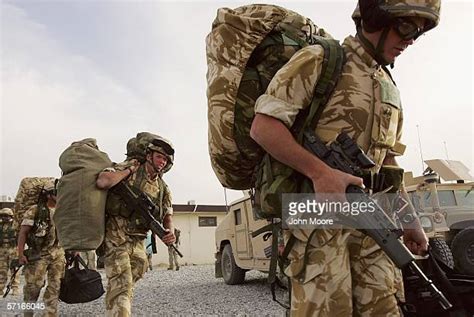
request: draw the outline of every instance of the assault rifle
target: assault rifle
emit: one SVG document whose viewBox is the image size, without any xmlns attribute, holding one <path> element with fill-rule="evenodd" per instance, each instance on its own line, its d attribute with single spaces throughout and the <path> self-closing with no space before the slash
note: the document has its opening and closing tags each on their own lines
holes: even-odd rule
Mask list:
<svg viewBox="0 0 474 317">
<path fill-rule="evenodd" d="M 431 293 L 434 298 L 437 299 L 444 310 L 450 309 L 452 305 L 443 294 L 426 276 L 416 263 L 413 255 L 399 239 L 403 233 L 393 222 L 370 196 L 366 194 L 362 188 L 354 185 L 349 185 L 346 190 L 346 194 L 347 199 L 350 203 L 357 202 L 363 202 L 368 203 L 375 208 L 374 212 L 368 213 L 360 213 L 357 217 L 353 217 L 341 215 L 339 220 L 343 223 L 363 232 L 372 238 L 382 249 L 395 264 L 400 269 L 407 267 L 411 269 L 421 280 Z M 362 170 L 376 166 L 375 164 L 346 133 L 342 133 L 337 137 L 336 141 L 327 146 L 316 136 L 314 132 L 308 129 L 304 133 L 304 147 L 332 168 L 337 169 L 349 174 L 357 176 L 362 176 Z"/>
<path fill-rule="evenodd" d="M 8 295 L 15 280 L 17 272 L 18 272 L 23 265 L 19 263 L 19 259 L 12 259 L 10 263 L 10 270 L 14 270 L 10 278 L 10 280 L 6 287 L 6 290 L 3 296 L 4 299 L 7 295 Z M 28 250 L 24 250 L 24 254 L 27 258 L 28 262 L 33 262 L 39 260 L 41 257 L 39 253 L 34 253 L 29 250 L 31 249 L 26 249 Z"/>
<path fill-rule="evenodd" d="M 132 188 L 122 181 L 115 185 L 112 189 L 112 191 L 121 197 L 127 206 L 129 208 L 139 213 L 139 214 L 151 231 L 161 239 L 167 234 L 166 230 L 163 226 L 153 215 L 155 211 L 159 209 L 147 195 L 143 192 L 136 189 Z M 182 254 L 173 243 L 171 246 L 181 258 L 183 256 Z"/>
</svg>

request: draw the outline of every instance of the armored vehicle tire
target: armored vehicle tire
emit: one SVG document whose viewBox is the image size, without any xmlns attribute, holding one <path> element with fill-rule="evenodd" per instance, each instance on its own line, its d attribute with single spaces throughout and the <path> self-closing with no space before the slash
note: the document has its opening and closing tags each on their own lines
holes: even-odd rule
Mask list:
<svg viewBox="0 0 474 317">
<path fill-rule="evenodd" d="M 230 244 L 226 244 L 223 250 L 221 262 L 222 268 L 222 273 L 225 283 L 230 285 L 241 284 L 244 282 L 245 276 L 245 270 L 244 270 L 237 266 L 232 252 L 232 248 Z"/>
<path fill-rule="evenodd" d="M 429 244 L 433 252 L 436 256 L 438 260 L 440 260 L 445 264 L 451 268 L 454 268 L 454 261 L 452 252 L 445 240 L 441 238 L 433 238 L 429 240 Z"/>
<path fill-rule="evenodd" d="M 469 227 L 459 232 L 454 238 L 451 245 L 452 251 L 455 261 L 455 267 L 460 273 L 470 275 L 474 275 L 474 227 Z"/>
</svg>

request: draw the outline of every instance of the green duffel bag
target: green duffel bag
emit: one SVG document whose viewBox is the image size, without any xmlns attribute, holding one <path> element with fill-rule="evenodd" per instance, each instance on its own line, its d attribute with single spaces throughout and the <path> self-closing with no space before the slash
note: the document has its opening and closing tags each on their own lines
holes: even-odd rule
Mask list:
<svg viewBox="0 0 474 317">
<path fill-rule="evenodd" d="M 74 142 L 62 153 L 59 159 L 59 165 L 63 173 L 57 185 L 57 205 L 53 219 L 56 226 L 59 242 L 65 250 L 94 250 L 98 248 L 104 239 L 105 229 L 105 207 L 107 196 L 107 191 L 98 189 L 96 185 L 96 180 L 99 173 L 105 168 L 112 166 L 112 162 L 106 153 L 99 150 L 95 139 L 89 138 L 80 141 Z"/>
</svg>

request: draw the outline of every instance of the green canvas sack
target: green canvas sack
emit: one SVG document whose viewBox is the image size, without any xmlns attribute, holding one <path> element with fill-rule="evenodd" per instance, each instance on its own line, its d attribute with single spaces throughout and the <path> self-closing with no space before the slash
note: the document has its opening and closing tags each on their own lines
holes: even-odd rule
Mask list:
<svg viewBox="0 0 474 317">
<path fill-rule="evenodd" d="M 222 8 L 217 11 L 217 16 L 212 25 L 212 30 L 206 39 L 206 46 L 208 70 L 207 75 L 208 119 L 209 127 L 208 131 L 209 151 L 212 167 L 222 186 L 233 189 L 248 189 L 255 186 L 255 170 L 265 153 L 262 148 L 251 139 L 249 132 L 255 114 L 254 105 L 259 96 L 263 94 L 274 75 L 296 52 L 307 45 L 316 44 L 316 37 L 331 38 L 324 30 L 315 26 L 311 20 L 295 12 L 275 5 L 253 4 L 232 9 Z"/>
<path fill-rule="evenodd" d="M 84 251 L 97 249 L 103 241 L 105 232 L 105 205 L 108 191 L 97 189 L 96 182 L 98 175 L 104 168 L 111 167 L 112 163 L 107 154 L 99 150 L 95 139 L 89 138 L 80 141 L 74 142 L 62 153 L 59 159 L 59 165 L 63 173 L 57 185 L 57 201 L 56 210 L 53 217 L 57 232 L 60 245 L 66 250 L 77 250 Z"/>
</svg>

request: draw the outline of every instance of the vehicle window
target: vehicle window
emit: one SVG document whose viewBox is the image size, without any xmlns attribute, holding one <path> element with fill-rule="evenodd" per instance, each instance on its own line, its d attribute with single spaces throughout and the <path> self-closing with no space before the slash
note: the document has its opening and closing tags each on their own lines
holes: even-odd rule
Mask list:
<svg viewBox="0 0 474 317">
<path fill-rule="evenodd" d="M 217 225 L 217 217 L 209 217 L 199 216 L 198 219 L 198 226 L 201 227 L 216 227 Z"/>
<path fill-rule="evenodd" d="M 474 205 L 474 190 L 456 190 L 455 193 L 456 199 L 458 203 L 458 205 L 462 206 L 466 206 L 473 207 Z"/>
<path fill-rule="evenodd" d="M 440 190 L 442 191 L 438 191 L 438 195 L 439 201 L 440 206 L 455 206 L 456 204 L 455 196 L 454 195 L 454 191 L 450 190 Z"/>
<path fill-rule="evenodd" d="M 234 212 L 235 218 L 235 223 L 236 225 L 240 225 L 242 222 L 241 215 L 241 211 L 240 209 L 236 209 Z"/>
<path fill-rule="evenodd" d="M 432 196 L 430 191 L 425 191 L 427 192 L 423 192 L 423 198 L 424 206 L 427 207 L 432 207 L 432 203 L 431 200 Z"/>
<path fill-rule="evenodd" d="M 416 194 L 416 192 L 410 192 L 408 194 L 413 205 L 413 206 L 417 211 L 421 209 L 420 203 L 420 199 L 419 195 Z"/>
</svg>

